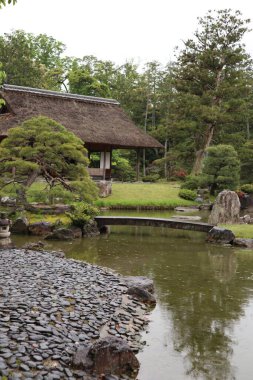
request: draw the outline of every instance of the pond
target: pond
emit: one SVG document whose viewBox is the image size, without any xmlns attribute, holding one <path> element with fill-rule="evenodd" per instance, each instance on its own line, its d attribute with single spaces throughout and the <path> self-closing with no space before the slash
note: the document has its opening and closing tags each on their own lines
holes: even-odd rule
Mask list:
<svg viewBox="0 0 253 380">
<path fill-rule="evenodd" d="M 138 380 L 151 380 L 223 379 L 252 379 L 253 315 L 253 251 L 236 249 L 231 247 L 205 244 L 205 234 L 200 233 L 148 227 L 123 227 L 112 227 L 109 235 L 66 243 L 55 242 L 50 244 L 50 248 L 63 249 L 67 256 L 111 268 L 123 275 L 144 275 L 154 280 L 158 302 L 156 307 L 149 316 L 150 323 L 143 335 L 144 349 L 138 355 L 141 365 Z M 24 243 L 24 238 L 14 237 L 13 240 L 19 245 Z M 171 213 L 162 214 L 154 213 L 153 217 L 170 217 Z M 142 212 L 139 216 L 152 214 Z M 127 214 L 122 211 L 113 214 Z M 132 214 L 128 210 L 127 215 Z"/>
</svg>

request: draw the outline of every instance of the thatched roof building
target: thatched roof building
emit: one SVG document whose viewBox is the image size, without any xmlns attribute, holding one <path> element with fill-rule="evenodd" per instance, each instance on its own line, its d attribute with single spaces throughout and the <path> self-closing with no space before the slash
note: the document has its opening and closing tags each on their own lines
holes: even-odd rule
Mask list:
<svg viewBox="0 0 253 380">
<path fill-rule="evenodd" d="M 3 85 L 0 89 L 0 98 L 4 99 L 5 105 L 0 108 L 0 141 L 7 136 L 9 129 L 20 124 L 26 120 L 40 115 L 49 117 L 60 123 L 84 141 L 89 153 L 94 152 L 100 152 L 100 168 L 90 169 L 90 175 L 98 178 L 109 179 L 111 175 L 111 153 L 113 149 L 137 149 L 137 153 L 142 148 L 164 148 L 159 142 L 134 125 L 130 119 L 124 112 L 116 100 L 86 96 L 17 86 L 9 85 Z M 137 179 L 139 176 L 139 163 L 137 163 Z"/>
<path fill-rule="evenodd" d="M 71 94 L 44 90 L 10 85 L 4 85 L 0 90 L 0 96 L 5 100 L 6 105 L 0 113 L 0 135 L 7 135 L 9 128 L 16 126 L 29 118 L 41 115 L 54 119 L 83 140 L 87 146 L 109 146 L 113 148 L 161 148 L 162 146 L 159 142 L 135 126 L 128 116 L 124 113 L 119 104 L 116 100 Z"/>
</svg>

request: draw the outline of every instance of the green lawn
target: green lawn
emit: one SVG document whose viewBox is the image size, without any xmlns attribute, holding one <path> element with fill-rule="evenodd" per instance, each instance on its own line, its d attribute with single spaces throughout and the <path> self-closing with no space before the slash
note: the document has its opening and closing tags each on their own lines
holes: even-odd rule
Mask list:
<svg viewBox="0 0 253 380">
<path fill-rule="evenodd" d="M 231 230 L 237 238 L 249 238 L 253 239 L 253 225 L 247 224 L 236 224 L 230 225 L 226 224 L 228 225 L 221 225 L 221 227 Z"/>
<path fill-rule="evenodd" d="M 196 203 L 192 201 L 188 201 L 181 198 L 178 195 L 180 185 L 175 182 L 169 183 L 113 183 L 112 188 L 112 195 L 104 199 L 100 199 L 96 202 L 99 207 L 124 207 L 128 208 L 141 207 L 154 207 L 172 209 L 178 206 L 186 206 L 195 205 Z"/>
</svg>

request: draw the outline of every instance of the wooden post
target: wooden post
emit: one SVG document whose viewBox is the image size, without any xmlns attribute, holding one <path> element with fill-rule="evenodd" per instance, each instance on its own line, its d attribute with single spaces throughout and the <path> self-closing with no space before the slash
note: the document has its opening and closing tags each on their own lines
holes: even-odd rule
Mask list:
<svg viewBox="0 0 253 380">
<path fill-rule="evenodd" d="M 139 181 L 140 177 L 140 149 L 137 149 L 137 157 L 136 172 L 136 180 Z"/>
<path fill-rule="evenodd" d="M 104 150 L 104 154 L 103 165 L 103 179 L 105 182 L 106 174 L 106 150 Z"/>
</svg>

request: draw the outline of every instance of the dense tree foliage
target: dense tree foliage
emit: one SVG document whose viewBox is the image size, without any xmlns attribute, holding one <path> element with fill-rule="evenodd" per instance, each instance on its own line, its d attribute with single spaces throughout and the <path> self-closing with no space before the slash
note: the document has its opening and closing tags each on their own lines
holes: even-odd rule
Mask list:
<svg viewBox="0 0 253 380">
<path fill-rule="evenodd" d="M 250 163 L 245 162 L 247 141 L 252 138 L 253 128 L 253 91 L 252 62 L 241 42 L 243 37 L 248 31 L 248 20 L 244 20 L 240 12 L 226 9 L 207 13 L 203 18 L 199 18 L 198 29 L 192 38 L 186 41 L 182 50 L 178 52 L 176 60 L 163 67 L 158 61 L 148 62 L 142 67 L 131 61 L 118 65 L 111 61 L 100 60 L 93 56 L 85 56 L 81 58 L 64 56 L 65 45 L 53 38 L 42 34 L 37 36 L 19 30 L 0 36 L 0 81 L 12 84 L 44 88 L 54 90 L 63 90 L 79 94 L 117 99 L 136 125 L 154 136 L 164 145 L 165 151 L 148 150 L 142 157 L 143 175 L 154 173 L 166 178 L 182 178 L 193 171 L 194 174 L 201 172 L 206 149 L 211 145 L 224 144 L 233 146 L 244 161 L 242 167 L 242 176 L 245 177 L 250 169 Z M 134 169 L 136 152 L 120 152 L 119 161 L 127 160 Z"/>
<path fill-rule="evenodd" d="M 249 140 L 244 144 L 240 150 L 241 168 L 241 181 L 244 183 L 252 183 L 253 185 L 253 140 Z"/>
<path fill-rule="evenodd" d="M 61 90 L 61 85 L 64 80 L 64 73 L 66 62 L 62 57 L 65 47 L 61 42 L 57 41 L 51 37 L 42 34 L 35 36 L 33 34 L 27 33 L 21 30 L 17 30 L 11 33 L 6 33 L 0 37 L 0 58 L 2 66 L 2 69 L 5 73 L 5 83 L 12 84 L 57 90 Z"/>
<path fill-rule="evenodd" d="M 47 183 L 49 189 L 57 185 L 61 185 L 65 189 L 75 192 L 76 191 L 82 199 L 87 201 L 92 199 L 96 194 L 96 187 L 90 179 L 86 169 L 88 162 L 86 155 L 87 152 L 83 145 L 83 142 L 72 133 L 68 131 L 61 125 L 53 120 L 41 116 L 26 121 L 20 126 L 10 129 L 8 137 L 0 144 L 0 170 L 1 174 L 0 185 L 3 187 L 12 184 L 16 185 L 19 192 L 24 198 L 27 190 L 38 177 L 42 177 Z"/>
<path fill-rule="evenodd" d="M 180 144 L 183 137 L 184 145 L 192 157 L 196 154 L 196 158 L 193 169 L 196 174 L 202 170 L 201 164 L 206 150 L 214 140 L 221 142 L 227 133 L 242 131 L 242 125 L 246 123 L 245 116 L 245 109 L 248 109 L 249 92 L 252 84 L 251 61 L 246 53 L 241 41 L 248 28 L 249 20 L 243 20 L 239 11 L 233 12 L 229 10 L 220 10 L 216 12 L 209 11 L 205 17 L 199 19 L 199 28 L 192 39 L 185 42 L 185 47 L 179 54 L 173 72 L 173 79 L 176 92 L 174 107 L 174 124 L 179 134 L 178 143 Z"/>
<path fill-rule="evenodd" d="M 238 154 L 232 146 L 228 145 L 218 145 L 207 148 L 207 155 L 204 160 L 203 174 L 207 176 L 211 194 L 215 194 L 216 191 L 221 191 L 225 189 L 235 190 L 239 186 L 240 170 L 240 162 L 238 158 Z"/>
</svg>

